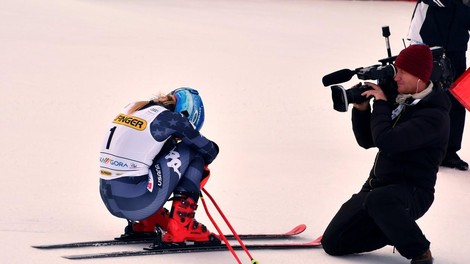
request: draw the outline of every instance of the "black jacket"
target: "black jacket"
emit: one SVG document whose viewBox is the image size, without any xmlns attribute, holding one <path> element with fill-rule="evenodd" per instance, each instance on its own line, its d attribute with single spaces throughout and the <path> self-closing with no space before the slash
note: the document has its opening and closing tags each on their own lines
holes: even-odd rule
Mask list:
<svg viewBox="0 0 470 264">
<path fill-rule="evenodd" d="M 429 46 L 440 46 L 449 52 L 466 52 L 469 39 L 470 21 L 470 7 L 465 5 L 459 0 L 441 0 L 437 1 L 433 0 L 418 0 L 412 19 L 411 27 L 421 25 L 419 32 L 423 42 Z M 420 12 L 426 10 L 425 14 L 417 15 L 417 12 Z M 408 37 L 413 38 L 413 36 Z"/>
<path fill-rule="evenodd" d="M 359 111 L 354 108 L 352 112 L 352 121 L 354 134 L 359 145 L 365 148 L 377 147 L 379 149 L 372 169 L 363 189 L 368 190 L 378 187 L 393 184 L 408 184 L 433 193 L 439 166 L 445 156 L 449 135 L 449 117 L 450 101 L 442 89 L 434 87 L 432 92 L 415 105 L 411 106 L 406 106 L 399 116 L 392 120 L 392 112 L 398 105 L 380 99 L 374 102 L 373 111 Z"/>
</svg>

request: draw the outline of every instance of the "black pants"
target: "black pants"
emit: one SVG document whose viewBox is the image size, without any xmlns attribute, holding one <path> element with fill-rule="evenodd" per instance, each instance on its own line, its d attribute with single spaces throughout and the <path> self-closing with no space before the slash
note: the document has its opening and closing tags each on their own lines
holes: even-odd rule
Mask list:
<svg viewBox="0 0 470 264">
<path fill-rule="evenodd" d="M 449 114 L 450 118 L 450 128 L 449 142 L 447 152 L 449 157 L 452 157 L 452 154 L 454 154 L 461 149 L 461 145 L 462 141 L 465 123 L 466 111 L 465 107 L 448 91 L 447 92 L 452 104 L 452 106 Z M 455 71 L 455 79 L 461 76 L 466 69 L 466 57 L 465 52 L 447 52 L 446 54 L 451 61 L 453 67 Z"/>
<path fill-rule="evenodd" d="M 410 259 L 423 253 L 429 248 L 430 244 L 418 226 L 415 221 L 422 216 L 430 207 L 434 198 L 433 194 L 407 185 L 390 185 L 367 191 L 362 191 L 354 195 L 343 205 L 327 227 L 322 239 L 323 248 L 329 255 L 343 255 L 373 251 L 388 245 L 395 246 L 402 256 Z"/>
</svg>

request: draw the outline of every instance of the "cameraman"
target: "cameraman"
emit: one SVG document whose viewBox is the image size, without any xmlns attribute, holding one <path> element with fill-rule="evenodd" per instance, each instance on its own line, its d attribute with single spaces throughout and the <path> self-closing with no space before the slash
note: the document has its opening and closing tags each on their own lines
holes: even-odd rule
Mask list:
<svg viewBox="0 0 470 264">
<path fill-rule="evenodd" d="M 397 73 L 394 78 L 398 87 L 397 105 L 388 101 L 381 88 L 375 84 L 366 83 L 374 89 L 361 93 L 369 98 L 375 98 L 373 109 L 368 101 L 353 106 L 352 117 L 353 130 L 358 144 L 364 148 L 378 147 L 378 152 L 368 178 L 360 191 L 352 196 L 340 209 L 327 227 L 322 240 L 323 248 L 328 254 L 337 256 L 372 251 L 391 244 L 413 264 L 431 264 L 433 260 L 430 250 L 430 244 L 415 221 L 424 215 L 434 201 L 434 187 L 439 166 L 445 155 L 449 134 L 449 116 L 450 102 L 443 90 L 434 86 L 430 80 L 433 64 L 431 51 L 427 45 L 411 45 L 400 52 L 395 62 Z"/>
<path fill-rule="evenodd" d="M 431 46 L 439 46 L 444 48 L 447 57 L 451 62 L 455 71 L 455 81 L 466 69 L 466 53 L 469 39 L 470 21 L 470 0 L 418 0 L 414 11 L 409 30 L 408 39 L 413 43 L 419 43 Z M 450 111 L 451 125 L 449 143 L 446 156 L 441 165 L 446 167 L 455 168 L 461 170 L 468 170 L 468 163 L 462 160 L 457 153 L 460 150 L 464 131 L 466 110 L 448 90 L 447 94 L 452 102 L 452 107 Z"/>
</svg>

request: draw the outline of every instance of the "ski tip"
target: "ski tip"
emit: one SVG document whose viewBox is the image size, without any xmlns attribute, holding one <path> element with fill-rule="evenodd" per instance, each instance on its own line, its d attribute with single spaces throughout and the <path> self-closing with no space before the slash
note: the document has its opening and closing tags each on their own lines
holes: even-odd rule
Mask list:
<svg viewBox="0 0 470 264">
<path fill-rule="evenodd" d="M 296 235 L 301 233 L 305 231 L 307 227 L 305 224 L 301 224 L 297 226 L 288 232 L 284 234 L 288 235 Z"/>
<path fill-rule="evenodd" d="M 65 256 L 60 256 L 63 258 L 70 260 L 75 260 L 88 259 L 90 258 L 86 256 L 88 255 L 67 255 Z"/>
<path fill-rule="evenodd" d="M 311 240 L 311 241 L 303 243 L 302 246 L 302 247 L 309 248 L 314 248 L 321 247 L 322 245 L 321 241 L 321 237 L 319 237 L 319 238 Z"/>
<path fill-rule="evenodd" d="M 312 241 L 312 243 L 318 243 L 316 244 L 321 245 L 322 237 L 323 236 L 319 236 L 319 237 Z"/>
<path fill-rule="evenodd" d="M 51 245 L 31 245 L 32 248 L 41 249 L 50 249 L 55 248 L 50 246 Z"/>
</svg>

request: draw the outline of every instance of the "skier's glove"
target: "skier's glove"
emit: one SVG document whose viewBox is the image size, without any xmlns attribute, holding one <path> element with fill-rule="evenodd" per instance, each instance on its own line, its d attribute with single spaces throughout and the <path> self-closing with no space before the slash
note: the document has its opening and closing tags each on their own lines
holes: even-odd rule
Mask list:
<svg viewBox="0 0 470 264">
<path fill-rule="evenodd" d="M 203 172 L 202 178 L 200 184 L 200 189 L 203 189 L 208 180 L 209 180 L 210 176 L 210 170 L 207 165 L 206 167 L 205 165 Z"/>
</svg>

